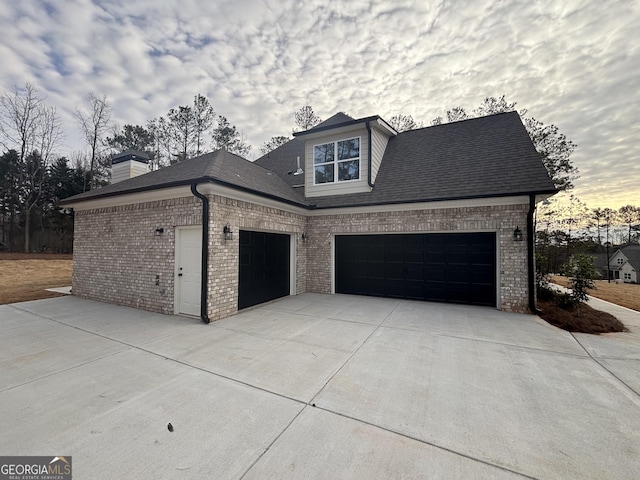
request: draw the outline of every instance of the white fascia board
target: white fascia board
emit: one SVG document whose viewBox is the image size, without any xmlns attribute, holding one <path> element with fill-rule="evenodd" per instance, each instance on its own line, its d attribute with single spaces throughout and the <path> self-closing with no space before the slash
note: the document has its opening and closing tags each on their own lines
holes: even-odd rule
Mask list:
<svg viewBox="0 0 640 480">
<path fill-rule="evenodd" d="M 70 204 L 65 204 L 63 208 L 72 208 L 77 211 L 126 205 L 178 198 L 192 196 L 189 185 L 183 186 L 145 191 L 111 196 L 92 199 L 80 200 Z"/>
<path fill-rule="evenodd" d="M 535 199 L 535 203 L 536 205 L 541 202 L 544 201 L 553 196 L 557 194 L 555 193 L 548 193 L 546 194 L 540 194 L 536 195 Z"/>
<path fill-rule="evenodd" d="M 198 192 L 209 195 L 218 195 L 235 200 L 248 202 L 267 207 L 275 208 L 292 213 L 303 215 L 308 215 L 309 211 L 305 208 L 258 195 L 248 192 L 212 183 L 198 184 Z"/>
<path fill-rule="evenodd" d="M 177 187 L 166 188 L 93 199 L 80 200 L 76 203 L 65 205 L 65 208 L 73 208 L 78 211 L 119 206 L 188 197 L 193 196 L 189 185 Z M 218 195 L 237 200 L 274 208 L 302 215 L 308 215 L 307 209 L 240 190 L 211 183 L 198 183 L 197 188 L 198 192 L 207 195 Z"/>
<path fill-rule="evenodd" d="M 248 192 L 212 183 L 201 183 L 196 186 L 200 193 L 208 195 L 218 195 L 232 199 L 256 204 L 306 216 L 322 216 L 340 214 L 352 214 L 436 209 L 449 208 L 478 207 L 523 204 L 528 204 L 529 196 L 518 196 L 483 198 L 397 204 L 376 205 L 357 207 L 343 207 L 311 210 Z M 126 205 L 193 196 L 189 185 L 167 188 L 94 199 L 80 200 L 76 203 L 65 205 L 66 208 L 73 208 L 77 211 Z"/>
<path fill-rule="evenodd" d="M 395 131 L 395 130 L 386 124 L 386 122 L 381 120 L 382 119 L 377 119 L 374 125 L 371 126 L 373 126 L 380 130 L 384 132 L 388 137 L 395 136 L 399 133 Z"/>
<path fill-rule="evenodd" d="M 323 129 L 317 132 L 309 133 L 297 138 L 302 138 L 306 141 L 308 140 L 312 140 L 323 137 L 335 136 L 339 136 L 353 131 L 364 129 L 366 125 L 366 122 L 359 122 L 340 127 Z"/>
<path fill-rule="evenodd" d="M 508 197 L 482 198 L 474 199 L 451 200 L 427 202 L 367 206 L 360 207 L 332 208 L 313 210 L 307 212 L 307 216 L 321 216 L 343 214 L 354 214 L 403 211 L 440 209 L 453 208 L 476 207 L 484 207 L 508 205 L 520 205 L 529 203 L 529 196 L 510 196 Z"/>
</svg>

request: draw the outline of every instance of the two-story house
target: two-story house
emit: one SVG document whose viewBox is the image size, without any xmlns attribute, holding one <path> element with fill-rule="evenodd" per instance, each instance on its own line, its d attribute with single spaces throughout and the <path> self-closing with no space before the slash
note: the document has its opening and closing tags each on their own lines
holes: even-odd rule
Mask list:
<svg viewBox="0 0 640 480">
<path fill-rule="evenodd" d="M 613 254 L 609 260 L 609 278 L 616 280 L 621 280 L 625 283 L 638 283 L 638 272 L 640 269 L 640 245 L 630 245 L 619 249 Z"/>
<path fill-rule="evenodd" d="M 431 301 L 483 305 L 509 311 L 525 312 L 534 308 L 533 217 L 536 204 L 556 191 L 516 112 L 512 112 L 398 133 L 379 116 L 356 119 L 340 113 L 309 130 L 297 133 L 291 141 L 253 162 L 220 150 L 61 201 L 61 205 L 75 209 L 73 293 L 79 296 L 171 314 L 199 315 L 205 322 L 226 317 L 244 308 L 284 296 L 307 292 L 367 295 Z M 132 153 L 119 156 L 114 166 L 119 172 L 140 172 L 132 166 L 142 158 Z"/>
</svg>

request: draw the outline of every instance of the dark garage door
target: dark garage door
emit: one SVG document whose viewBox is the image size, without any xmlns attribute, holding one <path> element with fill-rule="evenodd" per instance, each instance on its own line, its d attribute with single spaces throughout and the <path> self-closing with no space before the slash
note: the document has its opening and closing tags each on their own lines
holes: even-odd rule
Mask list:
<svg viewBox="0 0 640 480">
<path fill-rule="evenodd" d="M 240 249 L 239 254 L 239 267 L 238 308 L 241 309 L 288 295 L 290 291 L 290 235 L 248 231 L 241 230 L 239 236 Z"/>
<path fill-rule="evenodd" d="M 496 249 L 494 233 L 449 233 L 443 234 L 344 235 L 336 237 L 336 293 L 367 295 L 491 306 L 496 306 Z"/>
</svg>

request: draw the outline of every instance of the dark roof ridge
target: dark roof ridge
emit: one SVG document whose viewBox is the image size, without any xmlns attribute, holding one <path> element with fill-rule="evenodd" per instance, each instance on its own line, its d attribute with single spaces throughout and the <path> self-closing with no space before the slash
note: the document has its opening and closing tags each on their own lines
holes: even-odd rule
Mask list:
<svg viewBox="0 0 640 480">
<path fill-rule="evenodd" d="M 413 129 L 403 131 L 398 133 L 399 135 L 401 134 L 419 131 L 432 128 L 443 127 L 449 125 L 460 124 L 466 122 L 504 115 L 515 113 L 519 113 L 515 110 L 510 110 L 512 111 L 494 113 L 477 117 L 471 117 L 450 122 L 445 122 L 435 125 L 429 125 Z"/>
<path fill-rule="evenodd" d="M 374 115 L 372 116 L 364 117 L 347 121 L 342 122 L 323 126 L 319 125 L 310 129 L 303 131 L 293 133 L 293 136 L 296 137 L 318 132 L 334 129 L 366 122 L 376 120 L 380 120 L 383 122 L 395 131 L 391 125 L 388 122 L 378 115 Z"/>
</svg>

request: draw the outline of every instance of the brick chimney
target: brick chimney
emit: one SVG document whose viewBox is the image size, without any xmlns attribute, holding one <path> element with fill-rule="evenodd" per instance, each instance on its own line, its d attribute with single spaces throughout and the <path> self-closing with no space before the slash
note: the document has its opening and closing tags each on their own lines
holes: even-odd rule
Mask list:
<svg viewBox="0 0 640 480">
<path fill-rule="evenodd" d="M 147 173 L 149 171 L 148 164 L 150 157 L 147 153 L 133 150 L 128 150 L 112 157 L 111 178 L 111 182 L 112 184 Z"/>
</svg>

